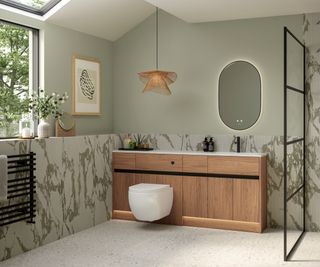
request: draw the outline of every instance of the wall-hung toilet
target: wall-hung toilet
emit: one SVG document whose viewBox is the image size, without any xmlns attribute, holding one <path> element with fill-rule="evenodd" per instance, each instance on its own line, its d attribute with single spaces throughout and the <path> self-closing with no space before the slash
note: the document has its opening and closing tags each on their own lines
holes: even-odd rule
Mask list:
<svg viewBox="0 0 320 267">
<path fill-rule="evenodd" d="M 166 184 L 155 184 L 141 183 L 129 187 L 129 193 L 128 191 L 129 198 L 129 202 L 130 208 L 135 218 L 138 220 L 151 222 L 152 221 L 158 220 L 169 215 L 172 207 L 173 201 L 173 189 L 170 185 Z"/>
</svg>

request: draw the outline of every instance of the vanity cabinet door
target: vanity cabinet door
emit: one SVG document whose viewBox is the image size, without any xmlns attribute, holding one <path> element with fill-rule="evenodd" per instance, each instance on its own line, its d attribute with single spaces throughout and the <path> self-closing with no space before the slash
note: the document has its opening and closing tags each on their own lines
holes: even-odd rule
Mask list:
<svg viewBox="0 0 320 267">
<path fill-rule="evenodd" d="M 173 189 L 173 204 L 172 209 L 170 215 L 160 220 L 159 222 L 167 224 L 182 225 L 182 177 L 180 176 L 166 175 L 154 175 L 152 176 L 156 176 L 156 180 L 157 184 L 170 184 L 170 185 Z"/>
<path fill-rule="evenodd" d="M 207 170 L 207 156 L 191 155 L 183 155 L 183 173 L 200 173 L 204 176 L 193 176 L 187 175 L 183 176 L 182 184 L 183 194 L 183 216 L 196 217 L 207 217 L 207 176 L 206 178 Z"/>
<path fill-rule="evenodd" d="M 128 173 L 120 173 L 114 172 L 113 175 L 113 210 L 131 211 L 130 210 L 128 198 L 128 192 L 129 186 L 135 184 L 135 179 L 134 174 Z"/>
<path fill-rule="evenodd" d="M 208 178 L 206 177 L 184 176 L 182 184 L 183 184 L 183 216 L 198 217 L 202 217 L 207 218 L 207 192 Z"/>
<path fill-rule="evenodd" d="M 145 183 L 149 183 L 156 184 L 157 182 L 157 175 L 147 174 L 136 174 L 135 177 L 135 184 Z"/>
<path fill-rule="evenodd" d="M 233 179 L 233 220 L 239 221 L 254 222 L 259 222 L 260 213 L 259 202 L 260 191 L 259 186 L 259 179 Z"/>
<path fill-rule="evenodd" d="M 208 180 L 208 218 L 218 219 L 231 220 L 233 219 L 233 179 L 229 178 L 209 177 Z"/>
</svg>

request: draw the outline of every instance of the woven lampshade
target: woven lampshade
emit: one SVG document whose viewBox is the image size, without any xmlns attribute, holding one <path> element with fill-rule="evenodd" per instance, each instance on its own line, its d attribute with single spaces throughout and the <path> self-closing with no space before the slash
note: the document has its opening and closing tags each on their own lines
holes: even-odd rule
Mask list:
<svg viewBox="0 0 320 267">
<path fill-rule="evenodd" d="M 138 73 L 139 77 L 139 78 L 145 85 L 143 92 L 149 92 L 149 91 L 161 94 L 167 95 L 171 95 L 171 92 L 168 86 L 173 83 L 174 83 L 178 75 L 174 72 L 163 71 L 157 70 L 153 70 L 155 71 L 150 71 Z"/>
<path fill-rule="evenodd" d="M 174 72 L 164 71 L 158 70 L 158 32 L 159 28 L 158 24 L 159 16 L 159 10 L 160 9 L 156 8 L 156 43 L 155 41 L 156 47 L 156 70 L 143 72 L 138 73 L 139 77 L 139 78 L 145 85 L 143 92 L 153 92 L 165 95 L 171 95 L 171 92 L 169 88 L 169 85 L 175 82 L 177 78 L 177 74 Z"/>
</svg>

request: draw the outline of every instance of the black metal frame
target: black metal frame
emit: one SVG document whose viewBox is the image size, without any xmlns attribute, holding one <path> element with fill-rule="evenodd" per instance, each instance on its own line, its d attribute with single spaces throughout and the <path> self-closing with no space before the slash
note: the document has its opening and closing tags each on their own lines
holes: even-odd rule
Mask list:
<svg viewBox="0 0 320 267">
<path fill-rule="evenodd" d="M 284 142 L 284 205 L 284 261 L 288 261 L 300 243 L 305 232 L 305 199 L 306 195 L 305 182 L 305 172 L 306 174 L 305 165 L 305 131 L 305 116 L 306 118 L 305 109 L 306 96 L 305 89 L 305 68 L 306 50 L 305 46 L 293 33 L 289 31 L 287 27 L 284 27 Z M 287 127 L 287 90 L 297 93 L 303 94 L 303 133 L 303 138 L 295 139 L 288 142 Z M 287 193 L 287 175 L 287 146 L 294 144 L 299 142 L 303 142 L 303 178 L 302 183 L 297 190 L 295 190 L 288 198 Z M 297 193 L 303 190 L 303 228 L 302 232 L 294 244 L 292 248 L 288 251 L 287 244 L 287 204 L 289 200 L 297 194 Z M 288 85 L 287 76 L 287 61 L 288 57 L 287 50 L 287 43 L 288 33 L 303 49 L 303 90 Z"/>
<path fill-rule="evenodd" d="M 12 155 L 8 156 L 8 172 L 9 178 L 7 183 L 8 193 L 7 200 L 8 198 L 8 204 L 0 207 L 0 226 L 3 226 L 17 222 L 26 220 L 29 223 L 35 223 L 34 220 L 35 215 L 36 201 L 34 195 L 36 192 L 36 178 L 34 173 L 36 165 L 36 154 L 32 152 L 27 154 Z M 14 175 L 16 177 L 9 177 Z"/>
<path fill-rule="evenodd" d="M 8 0 L 0 0 L 0 4 L 4 5 L 21 10 L 27 12 L 41 16 L 45 15 L 45 14 L 60 2 L 62 1 L 60 0 L 52 0 L 46 4 L 40 9 L 34 8 L 24 4 Z"/>
<path fill-rule="evenodd" d="M 2 19 L 0 19 L 0 23 L 4 23 L 15 26 L 21 27 L 26 29 L 32 31 L 32 41 L 33 45 L 32 50 L 32 61 L 33 65 L 32 78 L 32 87 L 33 92 L 35 92 L 39 93 L 39 68 L 40 64 L 39 33 L 39 29 L 34 28 L 32 27 Z M 18 137 L 16 136 L 11 136 L 7 137 L 0 137 L 0 139 L 13 139 Z M 38 122 L 38 120 L 37 123 L 34 123 L 34 133 L 36 130 Z M 0 0 L 0 5 L 2 1 L 3 0 Z"/>
</svg>

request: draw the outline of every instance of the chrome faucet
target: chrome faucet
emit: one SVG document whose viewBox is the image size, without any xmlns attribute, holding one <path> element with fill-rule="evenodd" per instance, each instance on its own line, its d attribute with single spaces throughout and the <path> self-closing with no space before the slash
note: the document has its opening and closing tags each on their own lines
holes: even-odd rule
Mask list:
<svg viewBox="0 0 320 267">
<path fill-rule="evenodd" d="M 241 141 L 240 136 L 237 136 L 233 139 L 235 139 L 234 142 L 237 146 L 237 153 L 240 153 L 240 149 Z"/>
</svg>

